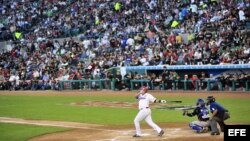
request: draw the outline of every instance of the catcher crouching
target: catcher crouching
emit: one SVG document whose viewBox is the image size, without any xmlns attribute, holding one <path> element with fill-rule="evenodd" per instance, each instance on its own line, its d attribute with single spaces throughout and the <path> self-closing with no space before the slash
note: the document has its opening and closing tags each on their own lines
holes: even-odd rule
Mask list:
<svg viewBox="0 0 250 141">
<path fill-rule="evenodd" d="M 197 133 L 203 133 L 207 132 L 211 130 L 209 120 L 209 110 L 206 108 L 205 103 L 203 99 L 199 98 L 198 100 L 197 98 L 196 106 L 197 106 L 193 111 L 192 113 L 187 112 L 189 111 L 184 111 L 183 116 L 187 115 L 188 116 L 190 117 L 197 116 L 197 118 L 198 120 L 190 122 L 189 125 L 189 127 Z"/>
</svg>

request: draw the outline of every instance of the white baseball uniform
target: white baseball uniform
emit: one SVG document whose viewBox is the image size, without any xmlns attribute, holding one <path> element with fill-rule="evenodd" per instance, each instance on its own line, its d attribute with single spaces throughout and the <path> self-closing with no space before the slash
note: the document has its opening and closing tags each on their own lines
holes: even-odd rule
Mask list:
<svg viewBox="0 0 250 141">
<path fill-rule="evenodd" d="M 137 115 L 134 120 L 135 127 L 136 129 L 136 134 L 140 136 L 141 136 L 140 121 L 142 121 L 144 118 L 145 120 L 149 126 L 151 126 L 155 131 L 156 129 L 157 133 L 160 133 L 162 129 L 152 121 L 151 114 L 151 109 L 149 108 L 149 104 L 150 102 L 154 102 L 156 99 L 155 97 L 148 93 L 144 93 L 146 94 L 139 94 L 137 98 L 138 100 L 139 106 L 138 104 L 139 108 L 139 111 Z"/>
</svg>

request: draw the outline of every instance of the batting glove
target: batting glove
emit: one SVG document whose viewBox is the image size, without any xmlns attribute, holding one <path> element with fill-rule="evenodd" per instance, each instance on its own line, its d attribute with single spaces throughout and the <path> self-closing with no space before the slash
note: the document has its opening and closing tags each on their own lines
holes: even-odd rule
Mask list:
<svg viewBox="0 0 250 141">
<path fill-rule="evenodd" d="M 165 100 L 160 100 L 160 103 L 167 103 L 167 101 Z"/>
</svg>

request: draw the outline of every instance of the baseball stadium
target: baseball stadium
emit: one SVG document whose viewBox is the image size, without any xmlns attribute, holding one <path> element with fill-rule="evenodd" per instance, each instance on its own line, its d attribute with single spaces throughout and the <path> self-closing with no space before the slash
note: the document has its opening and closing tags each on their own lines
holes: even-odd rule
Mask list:
<svg viewBox="0 0 250 141">
<path fill-rule="evenodd" d="M 250 20 L 250 2 L 246 0 L 0 0 L 0 141 L 144 141 L 224 141 L 227 127 L 231 125 L 250 125 Z"/>
</svg>

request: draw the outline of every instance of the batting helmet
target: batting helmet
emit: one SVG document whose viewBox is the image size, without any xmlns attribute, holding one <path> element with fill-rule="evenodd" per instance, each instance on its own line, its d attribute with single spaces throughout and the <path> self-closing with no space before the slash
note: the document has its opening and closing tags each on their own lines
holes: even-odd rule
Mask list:
<svg viewBox="0 0 250 141">
<path fill-rule="evenodd" d="M 205 105 L 205 104 L 204 100 L 200 98 L 198 98 L 196 103 L 197 107 L 198 105 L 203 106 Z"/>
<path fill-rule="evenodd" d="M 142 86 L 140 90 L 145 92 L 145 94 L 148 90 L 148 87 L 144 86 Z"/>
</svg>

